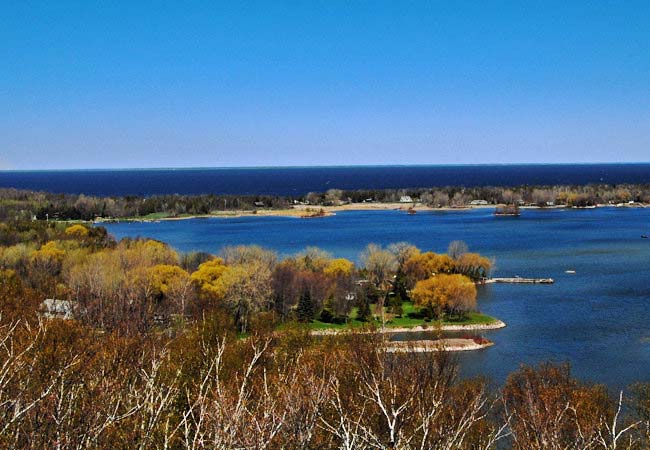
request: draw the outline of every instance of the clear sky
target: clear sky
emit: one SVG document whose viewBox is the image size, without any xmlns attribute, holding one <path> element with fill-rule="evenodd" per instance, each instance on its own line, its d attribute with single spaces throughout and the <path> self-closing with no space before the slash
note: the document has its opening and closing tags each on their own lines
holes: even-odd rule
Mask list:
<svg viewBox="0 0 650 450">
<path fill-rule="evenodd" d="M 0 169 L 305 165 L 502 163 L 517 162 L 621 162 L 650 161 L 650 2 L 645 1 L 362 1 L 194 1 L 3 1 L 0 16 Z"/>
</svg>

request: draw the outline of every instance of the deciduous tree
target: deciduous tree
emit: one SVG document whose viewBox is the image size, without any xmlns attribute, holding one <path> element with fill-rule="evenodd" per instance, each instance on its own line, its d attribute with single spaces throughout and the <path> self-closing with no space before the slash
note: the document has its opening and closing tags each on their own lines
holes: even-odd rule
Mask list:
<svg viewBox="0 0 650 450">
<path fill-rule="evenodd" d="M 394 253 L 384 249 L 375 244 L 369 244 L 361 255 L 361 260 L 370 277 L 371 281 L 379 288 L 382 288 L 385 284 L 392 276 L 398 268 L 398 260 Z"/>
<path fill-rule="evenodd" d="M 432 277 L 426 280 L 419 281 L 411 292 L 411 296 L 416 305 L 426 308 L 433 316 L 439 316 L 442 310 L 446 308 L 452 313 L 463 314 L 476 308 L 476 288 L 473 282 L 468 278 L 462 275 L 456 274 L 451 275 L 441 274 Z"/>
</svg>

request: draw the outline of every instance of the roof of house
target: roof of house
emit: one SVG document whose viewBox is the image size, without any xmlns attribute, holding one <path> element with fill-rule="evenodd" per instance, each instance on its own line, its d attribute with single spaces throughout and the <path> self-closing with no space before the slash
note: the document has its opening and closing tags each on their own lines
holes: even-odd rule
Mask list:
<svg viewBox="0 0 650 450">
<path fill-rule="evenodd" d="M 72 319 L 75 302 L 69 300 L 53 299 L 45 299 L 41 304 L 41 312 L 44 317 L 49 318 L 55 318 Z"/>
</svg>

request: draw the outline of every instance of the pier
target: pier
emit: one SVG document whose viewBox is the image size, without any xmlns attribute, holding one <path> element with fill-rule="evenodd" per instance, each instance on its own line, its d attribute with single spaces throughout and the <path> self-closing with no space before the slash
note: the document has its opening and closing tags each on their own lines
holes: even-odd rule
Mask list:
<svg viewBox="0 0 650 450">
<path fill-rule="evenodd" d="M 490 278 L 485 281 L 485 283 L 502 283 L 525 284 L 553 284 L 554 280 L 551 278 L 531 278 L 513 277 L 508 278 Z"/>
</svg>

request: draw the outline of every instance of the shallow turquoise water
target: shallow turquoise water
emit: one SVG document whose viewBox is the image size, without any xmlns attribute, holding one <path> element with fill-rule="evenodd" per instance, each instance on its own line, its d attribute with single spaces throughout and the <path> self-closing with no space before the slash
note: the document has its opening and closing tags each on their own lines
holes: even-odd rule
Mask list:
<svg viewBox="0 0 650 450">
<path fill-rule="evenodd" d="M 603 208 L 594 210 L 526 210 L 519 218 L 495 218 L 489 210 L 420 213 L 411 215 L 395 211 L 344 212 L 332 217 L 306 220 L 291 218 L 259 217 L 202 219 L 153 223 L 130 223 L 108 224 L 107 228 L 116 238 L 140 236 L 155 238 L 169 243 L 180 251 L 197 250 L 216 252 L 225 245 L 256 244 L 276 250 L 282 255 L 293 254 L 310 245 L 321 247 L 336 255 L 355 260 L 369 242 L 384 244 L 406 240 L 423 249 L 444 252 L 449 242 L 457 239 L 467 241 L 470 249 L 496 259 L 495 276 L 552 277 L 557 281 L 554 285 L 490 285 L 479 288 L 479 309 L 508 323 L 507 328 L 482 333 L 497 344 L 492 348 L 459 355 L 465 374 L 485 374 L 498 383 L 521 363 L 530 364 L 549 359 L 571 362 L 577 376 L 617 388 L 638 380 L 650 380 L 650 239 L 641 239 L 640 234 L 650 234 L 650 209 Z M 576 275 L 565 274 L 565 270 L 576 270 Z"/>
</svg>

